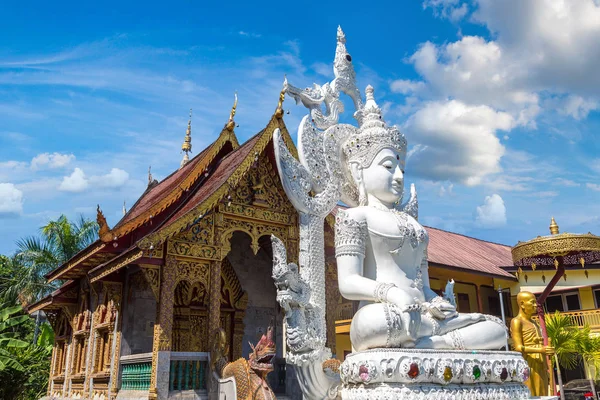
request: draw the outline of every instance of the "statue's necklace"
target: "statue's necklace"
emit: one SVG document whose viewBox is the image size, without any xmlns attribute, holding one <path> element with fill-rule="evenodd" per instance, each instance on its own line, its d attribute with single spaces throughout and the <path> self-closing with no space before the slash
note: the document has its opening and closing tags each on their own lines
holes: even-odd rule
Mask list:
<svg viewBox="0 0 600 400">
<path fill-rule="evenodd" d="M 416 249 L 421 242 L 425 241 L 426 235 L 425 230 L 421 227 L 416 229 L 410 221 L 405 213 L 395 208 L 390 209 L 385 206 L 378 203 L 374 203 L 370 206 L 376 209 L 390 213 L 394 216 L 401 236 L 402 240 L 398 248 L 390 252 L 396 255 L 401 249 L 407 235 L 410 239 L 411 248 Z"/>
</svg>

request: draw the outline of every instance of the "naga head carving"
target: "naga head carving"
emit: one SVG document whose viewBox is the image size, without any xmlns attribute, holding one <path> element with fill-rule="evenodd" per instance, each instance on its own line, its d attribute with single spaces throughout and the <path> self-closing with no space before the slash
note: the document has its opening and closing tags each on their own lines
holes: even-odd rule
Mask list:
<svg viewBox="0 0 600 400">
<path fill-rule="evenodd" d="M 249 361 L 250 368 L 254 370 L 258 374 L 266 375 L 274 369 L 272 362 L 276 354 L 276 346 L 273 340 L 273 327 L 269 326 L 265 335 L 264 333 L 255 347 L 250 343 L 252 350 L 249 356 Z"/>
</svg>

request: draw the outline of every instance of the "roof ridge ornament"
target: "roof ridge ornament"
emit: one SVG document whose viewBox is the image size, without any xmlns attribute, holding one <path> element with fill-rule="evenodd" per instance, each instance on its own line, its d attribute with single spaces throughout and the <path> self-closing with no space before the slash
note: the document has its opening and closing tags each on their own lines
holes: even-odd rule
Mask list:
<svg viewBox="0 0 600 400">
<path fill-rule="evenodd" d="M 110 231 L 110 229 L 108 225 L 105 217 L 98 203 L 97 208 L 97 214 L 96 221 L 99 227 L 99 237 L 101 237 Z"/>
<path fill-rule="evenodd" d="M 288 86 L 287 76 L 285 74 L 284 76 L 284 80 L 281 92 L 280 93 L 277 107 L 275 111 L 275 117 L 279 119 L 283 117 L 284 112 L 283 107 L 283 103 L 285 99 L 285 94 L 287 90 Z"/>
<path fill-rule="evenodd" d="M 229 131 L 233 131 L 235 126 L 236 126 L 234 119 L 235 113 L 236 115 L 237 103 L 238 103 L 237 90 L 234 94 L 234 103 L 231 110 L 228 122 L 226 125 L 226 129 Z"/>
<path fill-rule="evenodd" d="M 189 160 L 189 154 L 192 150 L 191 135 L 191 126 L 192 110 L 190 107 L 190 110 L 188 124 L 183 144 L 182 145 L 182 151 L 184 154 L 183 158 L 180 164 L 180 168 L 182 168 Z"/>
</svg>

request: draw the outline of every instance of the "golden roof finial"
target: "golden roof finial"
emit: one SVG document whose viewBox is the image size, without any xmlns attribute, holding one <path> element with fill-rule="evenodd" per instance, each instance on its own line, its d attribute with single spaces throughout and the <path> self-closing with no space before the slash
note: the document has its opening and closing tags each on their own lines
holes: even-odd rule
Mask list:
<svg viewBox="0 0 600 400">
<path fill-rule="evenodd" d="M 283 87 L 280 93 L 278 104 L 278 105 L 275 112 L 275 116 L 280 119 L 283 117 L 284 111 L 282 107 L 285 99 L 285 95 L 287 88 L 288 84 L 286 75 L 284 75 L 284 78 Z"/>
<path fill-rule="evenodd" d="M 124 199 L 123 206 L 122 210 L 123 216 L 126 215 L 127 211 L 126 206 L 126 202 Z"/>
<path fill-rule="evenodd" d="M 150 186 L 151 185 L 153 181 L 153 177 L 151 171 L 151 164 L 148 169 L 148 186 Z"/>
<path fill-rule="evenodd" d="M 226 129 L 232 132 L 235 126 L 234 117 L 236 113 L 237 104 L 238 100 L 237 95 L 237 90 L 234 95 L 234 103 L 231 111 L 228 123 L 226 125 Z"/>
<path fill-rule="evenodd" d="M 553 235 L 559 234 L 559 227 L 556 222 L 553 216 L 551 219 L 550 227 L 549 225 L 550 233 Z"/>
<path fill-rule="evenodd" d="M 102 237 L 102 236 L 110 231 L 110 229 L 108 226 L 106 219 L 101 210 L 99 204 L 97 206 L 97 217 L 96 221 L 99 227 L 99 236 Z"/>
<path fill-rule="evenodd" d="M 185 153 L 180 165 L 180 168 L 184 166 L 189 160 L 189 154 L 192 150 L 191 137 L 191 126 L 192 110 L 190 107 L 190 112 L 189 117 L 188 124 L 183 144 L 182 145 L 182 152 L 184 152 Z"/>
</svg>

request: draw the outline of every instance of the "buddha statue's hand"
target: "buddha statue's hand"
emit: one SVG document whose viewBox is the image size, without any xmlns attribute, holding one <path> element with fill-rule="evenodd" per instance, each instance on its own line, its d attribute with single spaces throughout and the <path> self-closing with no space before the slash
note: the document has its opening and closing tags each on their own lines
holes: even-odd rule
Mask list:
<svg viewBox="0 0 600 400">
<path fill-rule="evenodd" d="M 547 355 L 548 356 L 553 356 L 555 352 L 555 351 L 554 347 L 550 346 L 543 346 L 542 349 L 543 354 Z"/>
<path fill-rule="evenodd" d="M 407 306 L 403 309 L 402 318 L 403 326 L 405 326 L 407 335 L 415 342 L 419 337 L 419 332 L 421 325 L 421 316 L 422 308 L 421 304 L 414 304 Z"/>
<path fill-rule="evenodd" d="M 402 312 L 402 323 L 406 330 L 407 335 L 415 341 L 418 339 L 418 335 L 421 324 L 421 313 L 423 309 L 422 304 L 418 300 L 411 296 L 405 291 L 394 286 L 387 292 L 386 301 L 399 307 Z"/>
<path fill-rule="evenodd" d="M 434 298 L 429 302 L 423 303 L 424 306 L 429 313 L 435 318 L 441 320 L 450 318 L 454 317 L 458 315 L 456 308 L 449 302 L 445 299 L 439 296 Z"/>
</svg>

